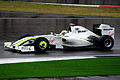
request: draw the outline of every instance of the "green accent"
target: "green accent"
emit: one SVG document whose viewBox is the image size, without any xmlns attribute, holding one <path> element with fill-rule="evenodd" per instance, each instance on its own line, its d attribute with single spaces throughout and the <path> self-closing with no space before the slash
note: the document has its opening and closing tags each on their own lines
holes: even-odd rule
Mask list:
<svg viewBox="0 0 120 80">
<path fill-rule="evenodd" d="M 63 36 L 68 32 L 65 32 L 61 35 Z"/>
<path fill-rule="evenodd" d="M 45 41 L 41 41 L 40 43 L 40 47 L 41 46 L 45 48 L 47 47 L 47 43 Z"/>
<path fill-rule="evenodd" d="M 96 34 L 98 37 L 102 37 L 100 36 Z"/>
<path fill-rule="evenodd" d="M 18 46 L 25 42 L 29 40 L 36 39 L 39 37 L 33 37 L 31 38 L 31 37 L 24 40 L 20 41 L 20 42 L 14 45 L 11 46 Z"/>
<path fill-rule="evenodd" d="M 65 31 L 67 30 L 62 30 L 62 32 L 64 31 L 64 33 L 62 33 L 62 35 L 63 36 L 67 33 L 69 32 Z"/>
<path fill-rule="evenodd" d="M 90 40 L 88 38 L 84 38 L 86 40 Z"/>
<path fill-rule="evenodd" d="M 71 26 L 71 33 L 72 31 L 72 27 L 73 27 L 75 26 Z"/>
<path fill-rule="evenodd" d="M 6 47 L 8 43 L 6 42 L 4 44 Z"/>
<path fill-rule="evenodd" d="M 81 38 L 79 39 L 90 40 L 87 38 Z"/>
<path fill-rule="evenodd" d="M 0 64 L 0 79 L 7 78 L 11 79 L 16 78 L 24 78 L 41 77 L 57 77 L 74 76 L 91 76 L 108 75 L 120 75 L 120 57 L 100 57 L 102 58 L 85 59 L 69 60 L 52 61 L 48 61 L 34 62 L 19 63 L 9 64 Z"/>
</svg>

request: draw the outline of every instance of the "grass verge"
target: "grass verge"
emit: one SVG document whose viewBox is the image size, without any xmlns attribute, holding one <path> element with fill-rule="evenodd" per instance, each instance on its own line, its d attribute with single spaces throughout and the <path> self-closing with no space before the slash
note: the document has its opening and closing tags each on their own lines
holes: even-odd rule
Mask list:
<svg viewBox="0 0 120 80">
<path fill-rule="evenodd" d="M 120 17 L 120 8 L 108 8 L 98 7 L 100 8 L 92 7 L 82 7 L 68 6 L 52 5 L 45 4 L 41 4 L 26 2 L 20 2 L 4 1 L 0 1 L 0 11 L 10 11 L 23 12 L 27 12 L 42 13 L 46 13 L 61 14 L 67 14 L 76 15 L 80 15 L 95 16 L 99 16 L 114 17 Z"/>
<path fill-rule="evenodd" d="M 73 76 L 89 76 L 106 75 L 120 75 L 120 57 L 108 57 L 104 58 L 99 58 L 87 59 L 71 60 L 56 61 L 52 61 L 36 62 L 21 63 L 7 64 L 0 64 L 0 79 L 7 78 L 23 78 L 40 77 L 56 77 Z"/>
</svg>

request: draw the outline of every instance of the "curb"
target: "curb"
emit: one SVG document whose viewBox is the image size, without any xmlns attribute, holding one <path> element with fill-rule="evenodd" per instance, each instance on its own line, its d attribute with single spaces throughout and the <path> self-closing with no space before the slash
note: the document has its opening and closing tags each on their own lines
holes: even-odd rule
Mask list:
<svg viewBox="0 0 120 80">
<path fill-rule="evenodd" d="M 98 6 L 101 7 L 107 7 L 116 8 L 120 8 L 120 6 L 115 6 L 103 5 Z"/>
</svg>

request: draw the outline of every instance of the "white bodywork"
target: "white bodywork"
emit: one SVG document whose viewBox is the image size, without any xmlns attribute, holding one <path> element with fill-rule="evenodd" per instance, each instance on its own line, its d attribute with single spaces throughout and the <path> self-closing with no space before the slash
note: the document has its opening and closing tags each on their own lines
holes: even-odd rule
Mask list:
<svg viewBox="0 0 120 80">
<path fill-rule="evenodd" d="M 114 34 L 115 28 L 109 26 L 111 25 L 104 24 L 101 24 L 98 29 L 100 29 L 102 33 L 102 35 L 108 35 L 112 37 L 114 40 Z"/>
<path fill-rule="evenodd" d="M 88 41 L 87 41 L 89 36 L 92 35 L 98 37 L 96 34 L 85 28 L 81 26 L 71 26 L 71 32 L 68 33 L 64 36 L 62 38 L 66 39 L 66 42 L 63 42 L 64 47 L 65 46 L 74 47 L 80 47 L 85 46 L 94 45 Z"/>
<path fill-rule="evenodd" d="M 15 42 L 14 43 L 10 42 L 6 42 L 4 43 L 4 47 L 7 48 L 13 49 L 13 46 L 11 45 L 16 45 L 16 44 L 28 39 L 28 40 L 32 38 L 43 37 L 47 38 L 49 42 L 50 45 L 55 45 L 55 48 L 63 49 L 64 47 L 62 46 L 71 47 L 80 47 L 93 45 L 93 43 L 89 42 L 89 41 L 88 37 L 91 36 L 91 35 L 97 37 L 97 38 L 101 37 L 91 31 L 82 26 L 70 26 L 70 28 L 71 30 L 63 34 L 62 32 L 59 34 L 42 35 L 41 35 L 29 37 L 26 37 Z M 100 29 L 102 31 L 102 35 L 108 35 L 113 37 L 114 40 L 114 28 L 110 27 L 110 26 L 105 24 L 101 24 L 98 29 Z M 28 43 L 27 42 L 25 43 L 21 46 L 15 46 L 14 49 L 19 50 L 23 52 L 26 52 L 35 51 L 34 46 L 25 46 L 23 45 Z"/>
</svg>

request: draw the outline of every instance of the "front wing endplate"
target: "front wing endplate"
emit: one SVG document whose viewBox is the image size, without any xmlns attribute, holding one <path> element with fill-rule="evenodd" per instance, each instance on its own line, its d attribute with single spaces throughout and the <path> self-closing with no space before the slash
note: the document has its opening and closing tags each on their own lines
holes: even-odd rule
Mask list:
<svg viewBox="0 0 120 80">
<path fill-rule="evenodd" d="M 4 44 L 4 48 L 7 49 L 12 49 L 17 50 L 23 52 L 30 52 L 35 51 L 34 46 L 12 46 L 12 42 L 5 42 Z"/>
</svg>

